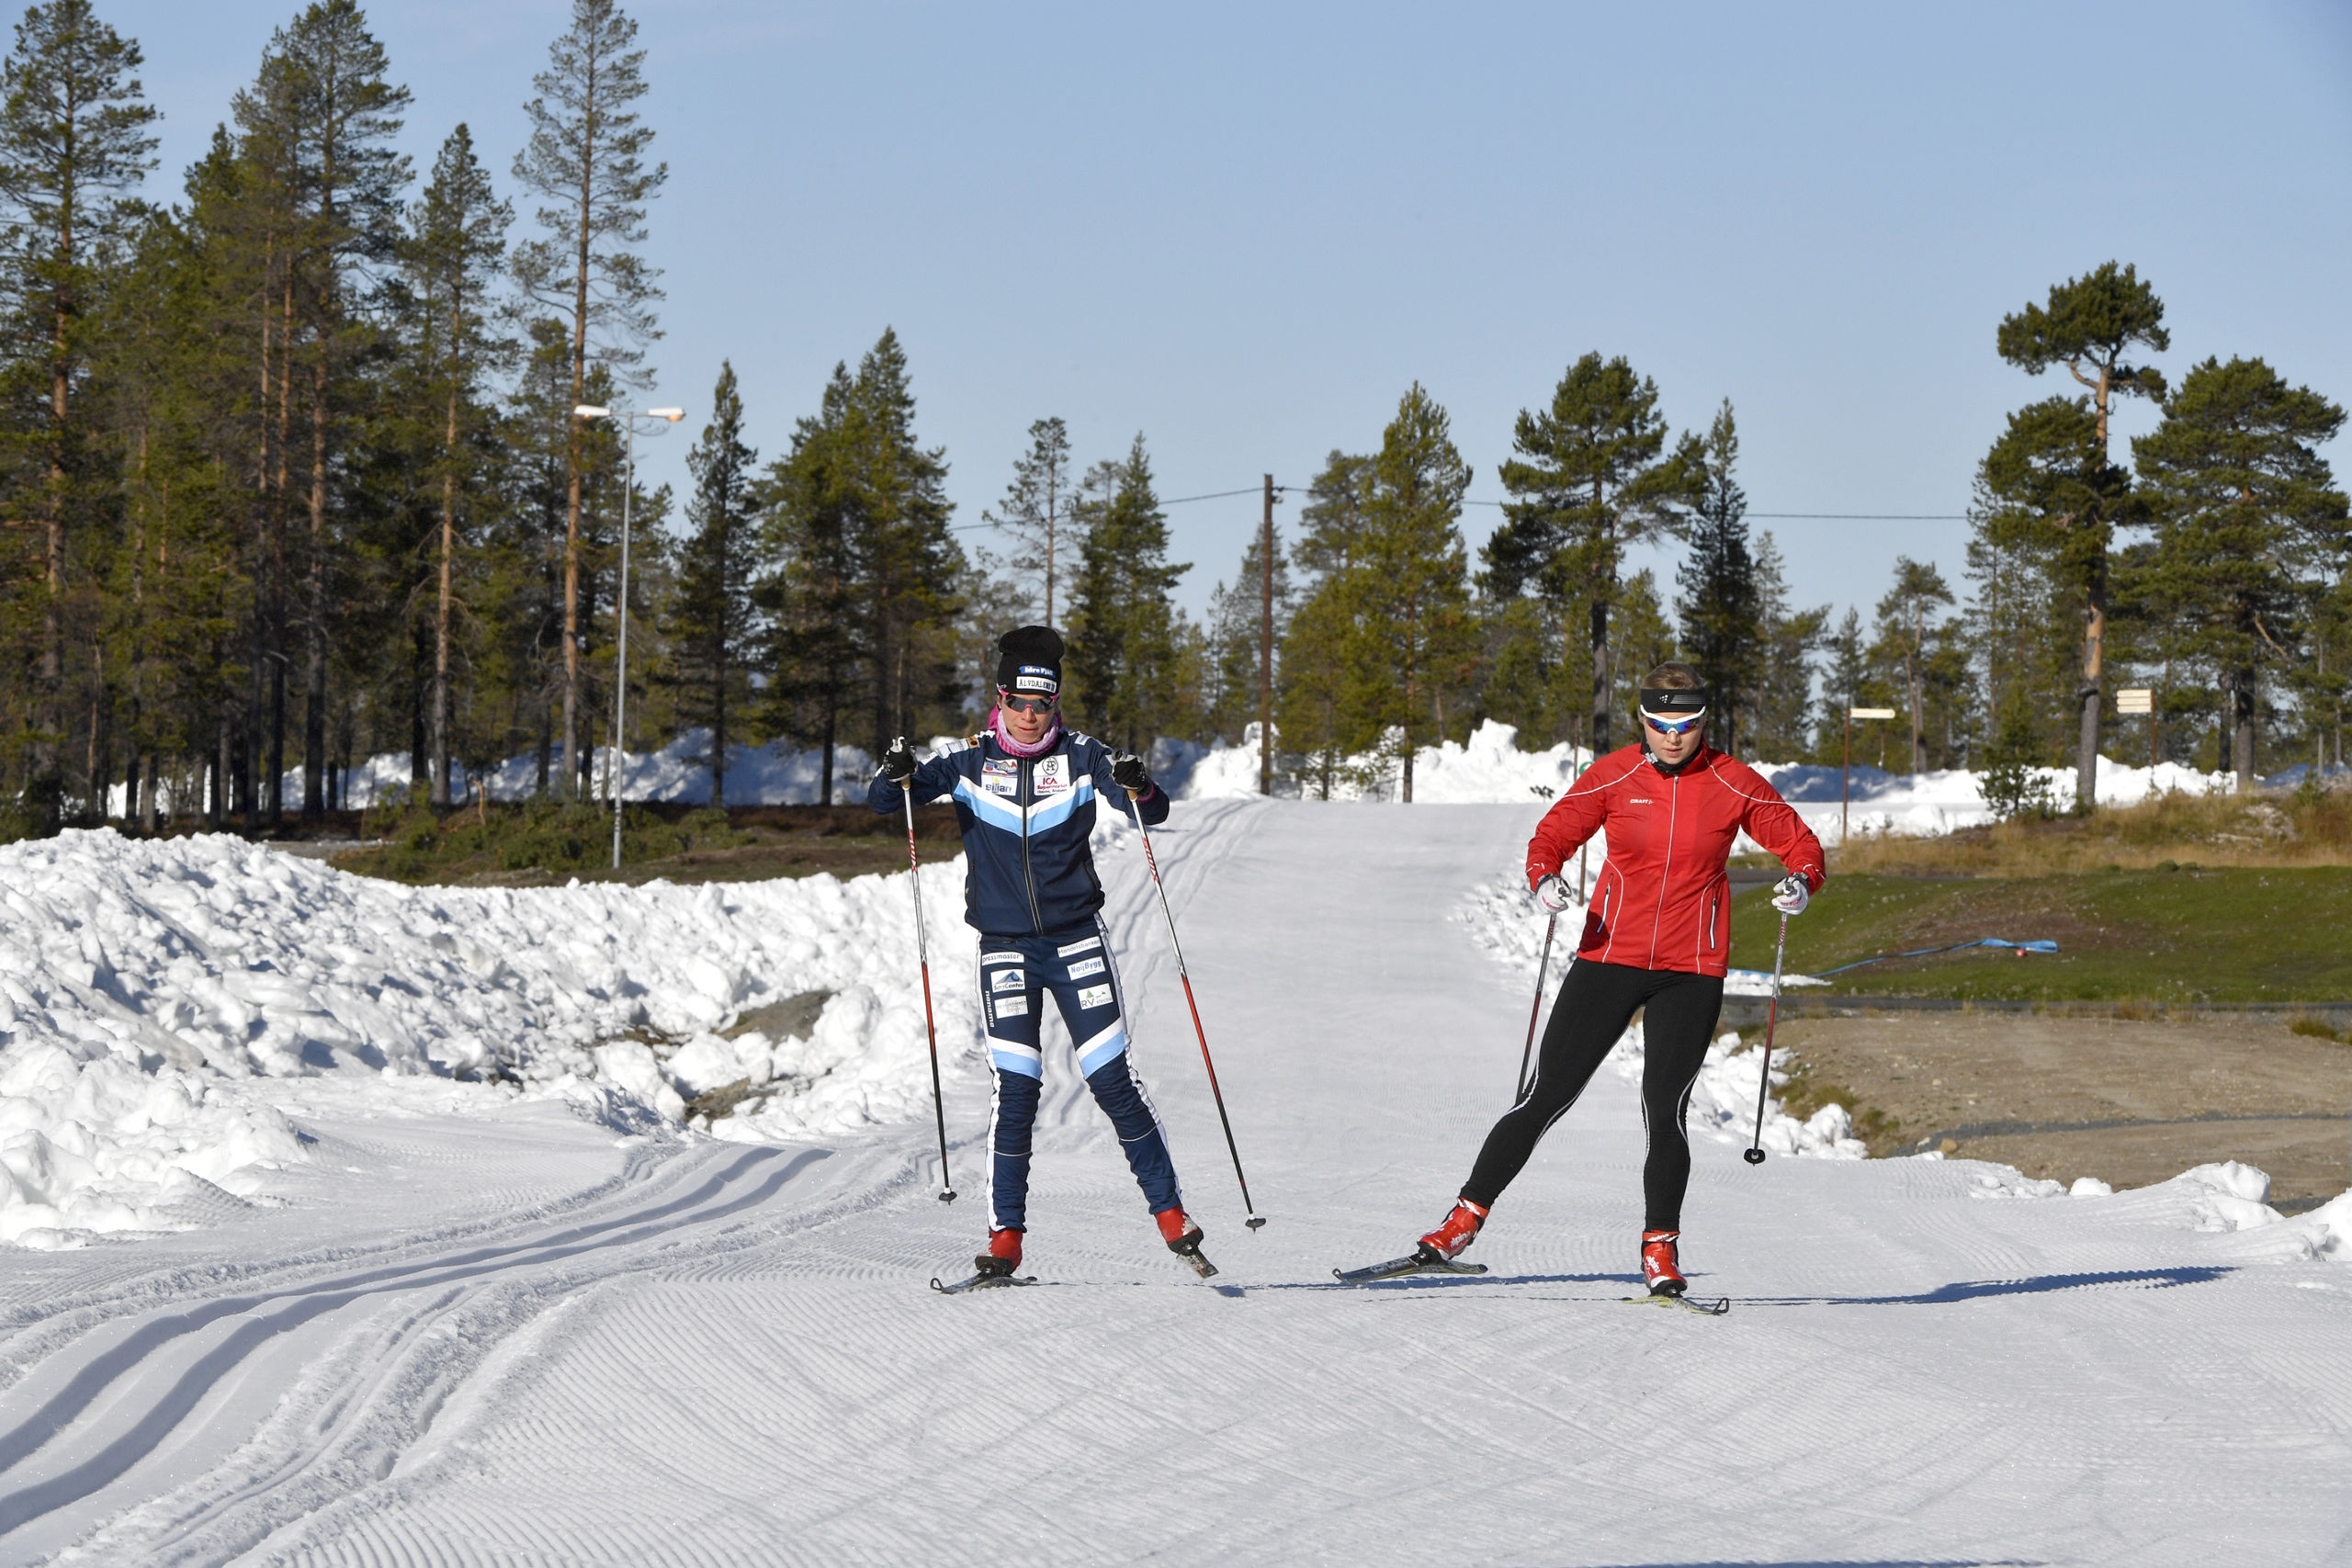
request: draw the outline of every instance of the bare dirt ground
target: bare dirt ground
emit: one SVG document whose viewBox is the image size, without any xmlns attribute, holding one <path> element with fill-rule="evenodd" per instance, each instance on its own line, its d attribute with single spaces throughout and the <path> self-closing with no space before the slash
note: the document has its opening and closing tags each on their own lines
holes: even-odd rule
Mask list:
<svg viewBox="0 0 2352 1568">
<path fill-rule="evenodd" d="M 1854 1111 L 1876 1155 L 1940 1147 L 1948 1154 L 2009 1164 L 2033 1177 L 2069 1181 L 2088 1175 L 2120 1189 L 2157 1183 L 2198 1164 L 2237 1158 L 2270 1173 L 2273 1205 L 2290 1211 L 2310 1208 L 2352 1187 L 2352 1044 L 2291 1032 L 2283 1018 L 2256 1015 L 2141 1020 L 2018 1012 L 1889 1012 L 1873 1015 L 1783 1019 L 1777 1040 L 1794 1053 L 1799 1074 L 1790 1098 L 1799 1107 L 1837 1100 Z"/>
</svg>

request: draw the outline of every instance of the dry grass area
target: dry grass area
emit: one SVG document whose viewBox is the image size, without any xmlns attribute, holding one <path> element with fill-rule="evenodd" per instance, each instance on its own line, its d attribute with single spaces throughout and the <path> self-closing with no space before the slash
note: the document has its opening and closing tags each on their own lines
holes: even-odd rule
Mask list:
<svg viewBox="0 0 2352 1568">
<path fill-rule="evenodd" d="M 1985 1158 L 2059 1181 L 2092 1176 L 2119 1188 L 2144 1186 L 2211 1160 L 2243 1159 L 2272 1175 L 2274 1201 L 2289 1211 L 2311 1207 L 2352 1186 L 2352 1048 L 2324 1019 L 2241 1014 L 2099 1018 L 2021 1012 L 1902 1012 L 1783 1020 L 1779 1035 L 1796 1063 L 1786 1103 L 1800 1115 L 1832 1100 L 1847 1105 L 1876 1156 L 1940 1147 L 1951 1157 Z"/>
<path fill-rule="evenodd" d="M 2103 808 L 2087 817 L 2016 822 L 1963 829 L 1939 838 L 1860 837 L 1830 855 L 1833 874 L 2020 877 L 2117 870 L 2168 870 L 2188 866 L 2290 867 L 2352 865 L 2352 791 L 2335 790 L 2272 795 L 2196 796 L 2176 794 L 2137 806 Z"/>
</svg>

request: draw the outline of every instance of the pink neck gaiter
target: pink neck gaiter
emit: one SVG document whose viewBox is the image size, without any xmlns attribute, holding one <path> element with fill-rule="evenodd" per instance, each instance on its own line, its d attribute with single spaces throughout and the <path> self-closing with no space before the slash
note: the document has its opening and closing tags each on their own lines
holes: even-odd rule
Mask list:
<svg viewBox="0 0 2352 1568">
<path fill-rule="evenodd" d="M 989 726 L 1000 745 L 1011 754 L 1024 759 L 1036 757 L 1052 750 L 1061 739 L 1062 730 L 1057 713 L 1037 742 L 1025 744 L 1015 739 L 1009 732 L 1003 721 L 1002 712 L 1001 708 L 990 710 Z"/>
</svg>

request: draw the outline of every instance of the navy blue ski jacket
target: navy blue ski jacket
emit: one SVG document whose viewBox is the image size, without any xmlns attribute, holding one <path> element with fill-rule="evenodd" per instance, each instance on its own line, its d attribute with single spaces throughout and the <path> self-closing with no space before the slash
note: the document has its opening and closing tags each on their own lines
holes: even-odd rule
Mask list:
<svg viewBox="0 0 2352 1568">
<path fill-rule="evenodd" d="M 920 763 L 910 783 L 918 805 L 953 795 L 967 861 L 967 920 L 983 934 L 1043 934 L 1089 923 L 1104 900 L 1089 849 L 1098 794 L 1127 815 L 1127 795 L 1112 781 L 1110 748 L 1082 733 L 1066 730 L 1055 750 L 1032 759 L 1017 758 L 1005 751 L 992 734 Z M 869 805 L 879 815 L 901 811 L 901 788 L 877 772 L 869 786 Z M 1167 795 L 1155 785 L 1137 804 L 1144 825 L 1158 825 L 1169 815 Z"/>
</svg>

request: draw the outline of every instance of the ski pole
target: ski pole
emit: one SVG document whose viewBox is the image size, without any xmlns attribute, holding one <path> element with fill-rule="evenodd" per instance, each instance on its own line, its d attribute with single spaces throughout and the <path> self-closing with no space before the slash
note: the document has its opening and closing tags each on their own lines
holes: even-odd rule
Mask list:
<svg viewBox="0 0 2352 1568">
<path fill-rule="evenodd" d="M 1515 1101 L 1525 1098 L 1528 1090 L 1527 1079 L 1548 965 L 1548 955 L 1556 927 L 1557 915 L 1555 911 L 1549 918 L 1539 965 L 1539 971 L 1526 1043 L 1523 1054 Z"/>
<path fill-rule="evenodd" d="M 1764 1049 L 1756 1121 L 1756 1131 L 1750 1148 L 1744 1152 L 1743 1158 L 1751 1165 L 1762 1164 L 1766 1156 L 1760 1146 L 1760 1137 L 1769 1083 L 1770 1065 L 1781 987 L 1782 965 L 1789 916 L 1785 911 L 1781 915 L 1770 1003 L 1769 1007 L 1767 1034 Z"/>
<path fill-rule="evenodd" d="M 1226 1140 L 1249 1217 L 1245 1224 L 1253 1230 L 1263 1226 L 1267 1220 L 1254 1210 L 1202 1024 L 1165 890 L 1147 829 L 1142 822 L 1138 797 L 1130 791 L 1132 815 L 1140 833 L 1151 876 L 1160 902 L 1179 966 L 1180 975 Z"/>
<path fill-rule="evenodd" d="M 902 781 L 914 901 L 920 966 L 925 1009 L 942 1173 L 942 1190 L 938 1196 L 942 1202 L 953 1202 L 957 1195 L 950 1184 L 947 1147 L 944 1130 L 944 1103 L 936 1042 L 936 1032 L 928 970 L 926 932 L 922 910 L 910 780 Z"/>
</svg>

